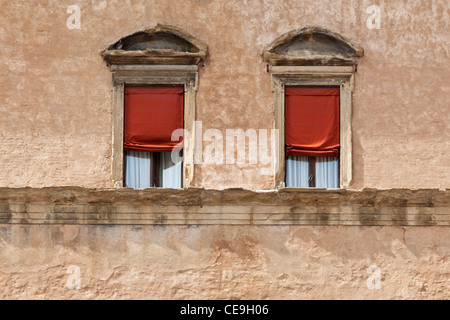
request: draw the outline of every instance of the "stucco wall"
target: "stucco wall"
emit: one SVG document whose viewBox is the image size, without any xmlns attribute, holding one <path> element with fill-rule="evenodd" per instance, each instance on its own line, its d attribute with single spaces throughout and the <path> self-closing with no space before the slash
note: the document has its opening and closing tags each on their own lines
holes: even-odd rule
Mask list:
<svg viewBox="0 0 450 320">
<path fill-rule="evenodd" d="M 101 226 L 0 226 L 0 299 L 251 299 L 449 299 L 450 236 L 448 227 L 294 227 L 218 226 L 196 227 L 144 226 L 140 227 L 124 226 L 109 227 Z M 374 275 L 371 266 L 377 266 L 380 273 L 380 289 L 368 286 L 367 281 Z M 76 275 L 67 273 L 72 265 L 79 268 L 79 281 L 71 282 Z M 69 289 L 73 283 L 80 285 L 80 289 Z"/>
<path fill-rule="evenodd" d="M 450 179 L 450 132 L 449 128 L 450 68 L 448 23 L 450 14 L 449 1 L 325 0 L 247 0 L 70 0 L 14 1 L 0 0 L 0 70 L 0 187 L 39 187 L 50 186 L 111 187 L 111 141 L 112 93 L 111 74 L 100 56 L 100 51 L 126 34 L 161 23 L 180 26 L 209 45 L 210 57 L 200 74 L 196 118 L 203 122 L 203 129 L 215 128 L 221 130 L 237 128 L 272 129 L 274 115 L 270 76 L 261 57 L 262 49 L 283 33 L 309 25 L 319 25 L 350 38 L 365 48 L 365 56 L 358 65 L 353 103 L 353 188 L 448 188 Z M 276 226 L 180 226 L 14 225 L 7 221 L 0 225 L 0 299 L 35 298 L 77 298 L 216 299 L 220 298 L 269 299 L 449 299 L 450 236 L 448 227 Z M 196 165 L 193 187 L 267 189 L 273 188 L 271 176 L 261 176 L 259 167 Z M 30 213 L 27 204 L 35 191 L 9 189 L 1 195 L 20 194 L 0 210 L 7 216 L 15 209 L 18 216 Z M 367 8 L 373 4 L 381 5 L 381 29 L 367 29 Z M 81 30 L 69 30 L 67 7 L 74 4 L 81 8 Z M 69 266 L 79 266 L 81 289 L 72 291 L 67 287 Z M 369 266 L 377 266 L 381 274 L 381 289 L 368 289 Z M 435 209 L 431 203 L 417 211 L 427 213 Z M 447 215 L 448 200 L 436 213 Z M 411 204 L 421 208 L 422 202 Z"/>
<path fill-rule="evenodd" d="M 90 190 L 79 188 L 25 189 L 0 189 L 0 299 L 286 299 L 448 299 L 450 295 L 450 264 L 449 191 L 426 190 L 418 191 L 401 190 L 385 191 L 309 191 L 252 192 L 241 190 L 166 190 L 150 189 L 138 192 L 131 190 Z"/>
<path fill-rule="evenodd" d="M 112 89 L 110 72 L 99 55 L 100 51 L 126 34 L 161 23 L 179 26 L 206 42 L 210 49 L 210 59 L 200 73 L 200 84 L 197 96 L 197 120 L 203 121 L 203 129 L 218 128 L 224 133 L 227 128 L 271 129 L 273 125 L 273 98 L 270 85 L 270 77 L 261 58 L 262 49 L 283 33 L 309 25 L 319 25 L 348 37 L 364 47 L 365 55 L 358 68 L 354 97 L 353 120 L 353 188 L 442 188 L 449 187 L 450 175 L 449 108 L 450 92 L 448 35 L 449 7 L 447 0 L 419 1 L 343 1 L 209 0 L 61 1 L 44 0 L 34 3 L 24 0 L 11 1 L 1 0 L 0 24 L 0 67 L 4 74 L 0 78 L 0 170 L 0 187 L 30 187 L 73 185 L 91 187 L 111 187 L 111 131 Z M 261 176 L 256 167 L 196 165 L 194 186 L 212 188 L 242 187 L 252 189 L 272 189 L 272 176 Z M 68 17 L 67 6 L 78 4 L 81 10 L 81 30 L 69 30 L 66 25 Z M 367 29 L 366 22 L 369 17 L 366 10 L 371 4 L 379 4 L 382 10 L 380 29 Z"/>
</svg>

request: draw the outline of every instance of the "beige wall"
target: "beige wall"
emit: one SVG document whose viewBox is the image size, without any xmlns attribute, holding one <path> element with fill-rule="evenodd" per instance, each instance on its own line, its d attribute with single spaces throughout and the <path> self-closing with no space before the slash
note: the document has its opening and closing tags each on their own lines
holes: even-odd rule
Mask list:
<svg viewBox="0 0 450 320">
<path fill-rule="evenodd" d="M 143 191 L 75 188 L 15 189 L 0 189 L 0 299 L 288 299 L 450 299 L 450 211 L 450 191 L 367 190 L 361 191 L 302 191 L 254 192 L 239 190 L 166 190 L 148 189 Z M 66 284 L 76 277 L 67 273 L 72 265 L 80 269 L 80 290 L 73 290 Z M 376 268 L 380 273 L 379 289 L 367 285 Z"/>
<path fill-rule="evenodd" d="M 191 0 L 181 1 L 155 0 L 111 1 L 41 1 L 31 4 L 28 0 L 2 1 L 0 33 L 2 44 L 0 51 L 0 148 L 0 186 L 16 187 L 29 186 L 33 187 L 71 185 L 91 187 L 111 187 L 111 74 L 98 53 L 104 48 L 126 34 L 161 23 L 179 26 L 206 42 L 210 49 L 210 59 L 200 74 L 200 85 L 197 97 L 197 120 L 203 121 L 203 129 L 218 128 L 224 133 L 227 128 L 271 129 L 273 125 L 273 100 L 268 73 L 260 55 L 263 48 L 281 34 L 308 25 L 319 25 L 348 37 L 364 47 L 365 55 L 358 68 L 354 98 L 353 131 L 354 144 L 353 165 L 354 177 L 353 188 L 449 188 L 450 145 L 449 114 L 450 89 L 448 44 L 450 37 L 447 31 L 450 11 L 446 0 L 420 1 L 324 1 Z M 242 168 L 236 165 L 210 166 L 196 166 L 194 185 L 212 188 L 240 187 L 254 189 L 271 189 L 272 176 L 261 177 L 256 167 Z M 367 9 L 372 3 L 382 6 L 382 22 L 380 31 L 366 28 Z M 81 30 L 70 30 L 66 27 L 67 7 L 75 3 L 81 7 Z"/>
<path fill-rule="evenodd" d="M 110 227 L 90 226 L 0 226 L 0 299 L 237 299 L 449 299 L 450 236 L 448 227 L 374 227 L 285 227 L 227 226 L 190 227 L 146 226 L 140 227 L 122 226 Z M 80 267 L 81 290 L 68 290 L 67 283 L 70 276 L 67 271 L 71 265 Z M 381 289 L 368 289 L 367 282 L 372 275 L 366 270 L 373 265 L 378 266 L 381 274 Z"/>
<path fill-rule="evenodd" d="M 101 50 L 126 34 L 161 23 L 182 27 L 209 45 L 211 58 L 200 72 L 200 84 L 197 96 L 197 120 L 203 121 L 203 129 L 214 128 L 271 129 L 273 125 L 273 101 L 269 75 L 261 57 L 262 49 L 283 33 L 309 25 L 319 25 L 346 36 L 364 47 L 365 55 L 358 67 L 353 105 L 353 188 L 450 188 L 450 139 L 449 135 L 450 67 L 448 26 L 450 11 L 447 0 L 420 1 L 352 0 L 331 1 L 325 0 L 293 1 L 263 0 L 96 0 L 58 1 L 0 0 L 0 129 L 0 187 L 33 187 L 52 186 L 111 187 L 111 126 L 112 94 L 111 74 L 99 54 Z M 449 227 L 237 226 L 135 226 L 22 225 L 0 224 L 0 299 L 35 298 L 63 298 L 238 299 L 449 299 L 450 237 Z M 196 166 L 194 183 L 196 187 L 272 189 L 272 176 L 261 177 L 257 167 L 242 168 L 236 165 L 210 166 Z M 1 218 L 10 216 L 13 209 L 32 216 L 32 208 L 27 205 L 35 191 L 0 191 Z M 372 3 L 382 6 L 382 22 L 380 31 L 366 28 L 367 9 Z M 77 3 L 81 9 L 81 31 L 66 28 L 67 7 Z M 367 289 L 368 268 L 376 264 L 381 270 L 381 290 Z M 72 265 L 80 266 L 81 290 L 69 290 L 67 268 Z M 59 195 L 69 202 L 84 201 L 60 191 Z M 447 216 L 448 200 L 435 213 Z M 403 207 L 408 199 L 401 198 L 393 204 Z M 363 208 L 374 205 L 369 201 L 358 204 Z M 88 198 L 85 203 L 103 206 Z M 7 196 L 15 192 L 17 197 L 10 201 Z"/>
</svg>

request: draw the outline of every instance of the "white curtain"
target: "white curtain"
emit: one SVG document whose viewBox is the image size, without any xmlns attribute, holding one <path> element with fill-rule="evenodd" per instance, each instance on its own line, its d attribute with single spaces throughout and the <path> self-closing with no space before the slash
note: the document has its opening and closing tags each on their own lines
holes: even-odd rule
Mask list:
<svg viewBox="0 0 450 320">
<path fill-rule="evenodd" d="M 327 189 L 339 188 L 339 162 L 338 158 L 316 157 L 316 187 L 319 188 L 329 188 Z"/>
<path fill-rule="evenodd" d="M 181 177 L 182 171 L 182 162 L 174 163 L 171 158 L 171 152 L 167 152 L 165 153 L 161 153 L 160 163 L 159 178 L 160 187 L 165 188 L 182 188 L 182 181 Z"/>
<path fill-rule="evenodd" d="M 287 157 L 286 166 L 286 187 L 290 187 L 309 188 L 309 164 L 308 157 L 302 157 L 295 156 L 291 157 Z"/>
<path fill-rule="evenodd" d="M 151 152 L 126 151 L 126 162 L 125 183 L 126 187 L 138 189 L 149 188 L 150 186 L 150 180 Z"/>
<path fill-rule="evenodd" d="M 315 174 L 316 172 L 315 183 L 316 188 L 326 188 L 328 189 L 339 188 L 339 162 L 338 158 L 316 157 Z M 286 187 L 290 187 L 309 188 L 309 161 L 308 157 L 287 157 L 286 166 Z"/>
</svg>

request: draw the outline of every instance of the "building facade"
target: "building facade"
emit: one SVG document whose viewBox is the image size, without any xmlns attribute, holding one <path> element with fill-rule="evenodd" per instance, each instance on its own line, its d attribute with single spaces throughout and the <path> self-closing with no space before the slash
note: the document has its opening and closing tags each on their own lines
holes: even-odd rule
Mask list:
<svg viewBox="0 0 450 320">
<path fill-rule="evenodd" d="M 450 295 L 450 152 L 450 64 L 448 31 L 450 10 L 447 0 L 418 1 L 350 0 L 328 1 L 216 0 L 44 1 L 32 5 L 27 1 L 2 2 L 0 33 L 2 37 L 0 91 L 0 299 L 79 299 L 448 299 Z M 164 185 L 161 180 L 150 189 L 125 180 L 133 169 L 127 151 L 145 150 L 152 154 L 163 152 L 161 146 L 134 150 L 129 135 L 132 88 L 180 87 L 183 159 L 176 177 L 178 185 Z M 327 137 L 331 144 L 311 147 L 298 146 L 288 132 L 305 117 L 291 118 L 289 88 L 332 88 L 335 102 L 335 127 Z M 321 151 L 338 160 L 335 172 L 310 161 Z M 292 171 L 291 157 L 308 157 L 304 177 Z M 336 184 L 319 185 L 321 171 Z M 307 185 L 290 183 L 292 174 Z M 148 121 L 160 121 L 151 112 Z M 158 180 L 149 172 L 149 183 Z"/>
</svg>

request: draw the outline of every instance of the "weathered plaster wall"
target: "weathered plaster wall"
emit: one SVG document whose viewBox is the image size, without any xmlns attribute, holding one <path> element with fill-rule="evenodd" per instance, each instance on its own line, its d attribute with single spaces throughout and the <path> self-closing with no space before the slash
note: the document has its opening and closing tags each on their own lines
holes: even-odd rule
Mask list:
<svg viewBox="0 0 450 320">
<path fill-rule="evenodd" d="M 255 0 L 145 0 L 13 1 L 0 0 L 0 71 L 0 187 L 34 187 L 71 185 L 87 187 L 111 187 L 111 75 L 98 53 L 125 34 L 161 23 L 182 27 L 209 45 L 210 59 L 200 73 L 200 83 L 197 99 L 197 120 L 203 121 L 203 129 L 214 128 L 270 129 L 273 125 L 273 100 L 269 76 L 261 57 L 262 49 L 283 33 L 309 25 L 320 25 L 354 40 L 364 47 L 365 55 L 358 68 L 354 98 L 353 129 L 354 188 L 448 188 L 450 179 L 449 132 L 450 68 L 448 23 L 450 12 L 448 1 L 318 0 L 299 1 Z M 156 298 L 232 298 L 263 299 L 340 298 L 449 299 L 450 236 L 448 227 L 236 226 L 143 226 L 4 225 L 0 226 L 0 298 Z M 196 166 L 194 186 L 210 188 L 239 187 L 253 189 L 272 189 L 272 176 L 261 176 L 258 168 L 233 165 L 209 166 Z M 382 6 L 382 22 L 380 31 L 366 28 L 367 9 L 372 3 Z M 77 3 L 81 9 L 81 31 L 66 28 L 67 7 Z M 377 264 L 382 274 L 381 290 L 369 290 L 367 267 Z M 81 290 L 69 290 L 66 286 L 70 264 L 81 268 Z"/>
<path fill-rule="evenodd" d="M 450 299 L 450 264 L 449 191 L 428 190 L 358 191 L 306 191 L 254 192 L 239 190 L 171 190 L 149 189 L 137 192 L 132 190 L 65 188 L 25 189 L 0 189 L 0 299 L 337 299 Z M 76 275 L 69 274 L 71 265 L 80 269 L 80 290 L 70 287 Z M 367 286 L 373 275 L 372 265 L 380 271 L 380 288 Z M 334 226 L 335 223 L 346 223 L 357 226 Z"/>
<path fill-rule="evenodd" d="M 1 9 L 0 86 L 0 185 L 5 187 L 74 185 L 90 187 L 111 187 L 111 116 L 112 102 L 110 73 L 99 55 L 100 51 L 126 34 L 161 23 L 179 26 L 206 42 L 210 49 L 210 59 L 200 74 L 200 85 L 197 97 L 197 120 L 203 121 L 203 129 L 218 128 L 224 133 L 227 128 L 271 129 L 273 125 L 273 100 L 269 76 L 261 57 L 262 49 L 283 33 L 309 25 L 319 25 L 339 33 L 364 46 L 365 55 L 358 68 L 354 98 L 353 130 L 354 146 L 354 177 L 353 188 L 442 188 L 449 187 L 450 146 L 449 111 L 450 92 L 448 34 L 450 8 L 447 0 L 420 1 L 318 0 L 311 1 L 241 0 L 145 0 L 123 1 L 114 0 L 70 1 L 43 0 L 35 3 L 25 0 L 10 1 L 0 0 Z M 194 186 L 213 188 L 240 187 L 254 189 L 272 189 L 272 176 L 262 176 L 255 166 L 241 168 L 236 165 L 196 166 Z M 381 29 L 370 30 L 365 26 L 369 15 L 365 10 L 374 3 L 382 7 Z M 77 4 L 81 7 L 81 30 L 69 30 L 66 26 L 68 5 Z"/>
<path fill-rule="evenodd" d="M 191 227 L 149 226 L 138 227 L 126 226 L 107 227 L 102 226 L 0 226 L 0 299 L 237 299 L 448 299 L 450 294 L 450 230 L 446 227 L 382 227 L 286 227 L 226 226 Z M 70 275 L 66 270 L 73 265 L 80 267 L 81 290 L 69 290 L 67 285 Z M 372 265 L 378 266 L 381 273 L 381 289 L 368 289 L 367 282 L 371 274 L 366 271 Z"/>
</svg>

